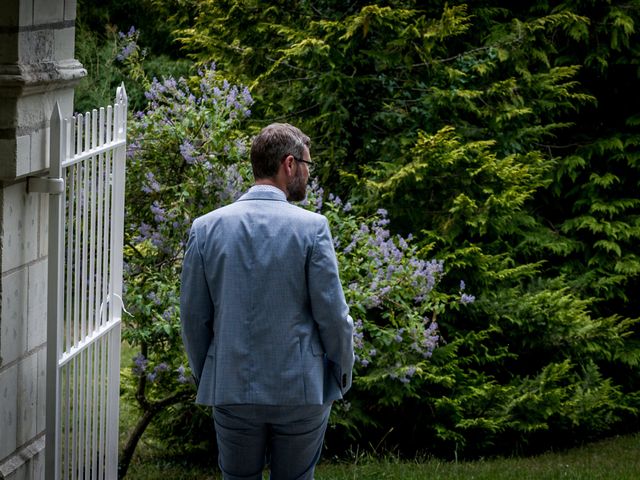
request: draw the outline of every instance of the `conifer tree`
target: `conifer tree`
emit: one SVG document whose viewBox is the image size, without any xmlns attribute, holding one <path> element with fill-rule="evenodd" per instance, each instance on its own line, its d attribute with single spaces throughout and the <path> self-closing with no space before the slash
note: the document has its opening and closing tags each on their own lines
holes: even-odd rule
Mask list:
<svg viewBox="0 0 640 480">
<path fill-rule="evenodd" d="M 377 434 L 399 444 L 407 437 L 447 451 L 475 453 L 571 438 L 577 432 L 583 438 L 608 432 L 622 422 L 637 423 L 639 402 L 637 315 L 639 208 L 638 158 L 640 105 L 635 88 L 638 82 L 640 0 L 617 2 L 576 0 L 523 2 L 507 6 L 491 0 L 461 2 L 394 0 L 382 2 L 211 0 L 193 3 L 195 23 L 178 34 L 187 52 L 202 63 L 216 61 L 219 68 L 251 87 L 256 103 L 253 120 L 261 122 L 285 119 L 301 125 L 313 135 L 320 179 L 327 189 L 348 197 L 365 213 L 386 208 L 395 231 L 415 234 L 425 257 L 436 255 L 448 265 L 450 287 L 477 296 L 472 308 L 439 317 L 447 345 L 435 351 L 430 369 L 422 373 L 420 394 L 401 406 L 405 416 L 397 417 L 397 405 L 367 404 L 367 389 L 357 390 L 359 411 L 353 416 L 362 432 Z"/>
</svg>

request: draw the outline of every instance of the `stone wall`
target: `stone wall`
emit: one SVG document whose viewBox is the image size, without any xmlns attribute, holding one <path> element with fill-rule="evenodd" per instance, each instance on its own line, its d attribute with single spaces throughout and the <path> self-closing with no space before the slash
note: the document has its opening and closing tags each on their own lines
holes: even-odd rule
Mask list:
<svg viewBox="0 0 640 480">
<path fill-rule="evenodd" d="M 27 176 L 46 176 L 49 160 L 49 119 L 56 101 L 60 104 L 63 116 L 71 116 L 73 106 L 73 87 L 85 72 L 74 58 L 76 0 L 3 0 L 0 30 L 0 220 L 1 231 L 0 252 L 0 479 L 44 479 L 45 389 L 48 195 L 27 192 Z"/>
</svg>

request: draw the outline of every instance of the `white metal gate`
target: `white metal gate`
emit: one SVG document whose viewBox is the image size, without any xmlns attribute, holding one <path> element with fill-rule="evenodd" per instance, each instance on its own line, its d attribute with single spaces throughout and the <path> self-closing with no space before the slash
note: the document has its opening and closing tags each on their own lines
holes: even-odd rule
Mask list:
<svg viewBox="0 0 640 480">
<path fill-rule="evenodd" d="M 49 227 L 49 271 L 47 351 L 46 479 L 117 479 L 121 313 L 125 162 L 127 99 L 125 89 L 122 85 L 117 91 L 114 105 L 68 119 L 62 119 L 57 104 L 51 120 L 51 139 L 50 182 L 58 182 L 60 194 L 50 196 Z"/>
</svg>

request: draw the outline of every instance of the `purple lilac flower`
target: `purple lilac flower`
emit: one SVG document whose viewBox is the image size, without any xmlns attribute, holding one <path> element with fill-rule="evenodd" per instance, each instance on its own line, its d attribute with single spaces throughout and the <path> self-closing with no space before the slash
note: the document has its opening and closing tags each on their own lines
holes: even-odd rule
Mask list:
<svg viewBox="0 0 640 480">
<path fill-rule="evenodd" d="M 158 104 L 157 102 L 159 101 L 166 90 L 165 84 L 160 83 L 156 77 L 154 77 L 148 91 L 145 94 L 145 98 L 150 101 L 153 108 L 157 108 Z"/>
<path fill-rule="evenodd" d="M 146 181 L 141 188 L 144 193 L 155 193 L 159 192 L 161 187 L 159 183 L 152 172 L 147 172 L 145 175 Z"/>
<path fill-rule="evenodd" d="M 139 241 L 143 241 L 149 239 L 152 235 L 152 227 L 148 224 L 144 222 L 142 222 L 139 227 L 140 236 L 136 239 Z"/>
<path fill-rule="evenodd" d="M 430 292 L 433 288 L 437 280 L 441 275 L 443 273 L 444 267 L 443 261 L 439 260 L 432 260 L 428 262 L 422 261 L 424 260 L 411 259 L 410 263 L 415 269 L 414 276 L 418 278 L 426 279 L 426 293 Z"/>
<path fill-rule="evenodd" d="M 166 212 L 164 208 L 162 208 L 157 200 L 152 203 L 152 204 L 150 208 L 154 216 L 154 219 L 158 224 L 163 223 L 167 220 Z"/>
<path fill-rule="evenodd" d="M 163 362 L 154 367 L 154 368 L 153 372 L 148 373 L 147 376 L 147 380 L 152 383 L 155 381 L 162 372 L 168 371 L 169 367 L 168 366 L 165 362 Z"/>
<path fill-rule="evenodd" d="M 171 77 L 170 77 L 164 80 L 164 86 L 169 90 L 173 91 L 177 90 L 178 84 L 178 83 L 175 78 Z M 179 79 L 182 80 L 184 79 Z"/>
<path fill-rule="evenodd" d="M 123 49 L 116 55 L 116 59 L 121 62 L 123 62 L 135 52 L 137 46 L 135 42 L 133 41 L 132 41 L 123 47 Z"/>
<path fill-rule="evenodd" d="M 137 354 L 133 359 L 134 364 L 133 371 L 134 374 L 140 376 L 145 372 L 148 364 L 148 360 L 141 354 Z"/>
<path fill-rule="evenodd" d="M 162 313 L 162 318 L 166 321 L 170 321 L 173 316 L 175 313 L 175 307 L 172 306 L 168 308 Z"/>
<path fill-rule="evenodd" d="M 128 42 L 123 48 L 116 56 L 116 59 L 121 62 L 122 62 L 127 58 L 134 52 L 137 47 L 136 41 L 137 41 L 136 29 L 132 26 L 127 33 L 119 32 L 118 36 L 120 40 L 128 40 Z"/>
<path fill-rule="evenodd" d="M 133 141 L 128 143 L 126 153 L 127 159 L 131 159 L 141 150 L 141 146 L 139 142 L 135 140 Z"/>
<path fill-rule="evenodd" d="M 154 368 L 154 371 L 159 372 L 161 372 L 168 371 L 169 367 L 168 366 L 165 362 L 163 362 L 159 364 Z"/>
<path fill-rule="evenodd" d="M 247 150 L 245 141 L 242 139 L 237 139 L 234 141 L 234 145 L 239 155 L 244 156 Z"/>
<path fill-rule="evenodd" d="M 335 195 L 332 193 L 330 193 L 329 196 L 329 201 L 333 203 L 335 205 L 339 207 L 342 205 L 342 201 L 339 196 Z"/>
<path fill-rule="evenodd" d="M 219 193 L 220 203 L 225 204 L 230 203 L 238 199 L 243 193 L 245 185 L 244 184 L 244 180 L 236 164 L 232 164 L 224 170 L 223 175 L 214 175 L 211 180 L 213 184 L 215 184 Z"/>
<path fill-rule="evenodd" d="M 381 305 L 382 301 L 378 295 L 371 295 L 368 299 L 367 306 L 370 308 L 375 308 Z"/>
<path fill-rule="evenodd" d="M 383 297 L 389 293 L 391 291 L 392 287 L 390 286 L 386 286 L 381 289 L 380 288 L 379 294 L 382 298 Z"/>
<path fill-rule="evenodd" d="M 350 253 L 356 245 L 356 241 L 355 239 L 351 241 L 343 251 L 346 254 Z"/>
<path fill-rule="evenodd" d="M 476 300 L 475 296 L 464 293 L 463 293 L 460 298 L 460 303 L 464 304 L 465 305 L 472 303 Z"/>
<path fill-rule="evenodd" d="M 252 105 L 254 102 L 248 87 L 245 86 L 242 91 L 242 98 L 245 105 Z"/>
<path fill-rule="evenodd" d="M 237 100 L 237 96 L 238 92 L 237 87 L 233 86 L 228 92 L 226 98 L 226 106 L 229 107 L 233 107 L 237 109 L 240 107 L 240 106 Z"/>
<path fill-rule="evenodd" d="M 440 340 L 440 336 L 437 334 L 437 330 L 438 326 L 436 322 L 431 322 L 427 328 L 423 332 L 423 339 L 421 343 L 422 347 L 426 349 L 426 351 L 422 353 L 425 358 L 429 358 L 432 354 L 433 351 L 437 346 Z M 426 324 L 430 321 L 425 318 L 424 323 Z"/>
<path fill-rule="evenodd" d="M 162 249 L 160 250 L 166 251 L 164 239 L 159 231 L 154 231 L 151 236 L 150 239 L 151 243 L 157 248 Z"/>
<path fill-rule="evenodd" d="M 178 377 L 177 381 L 182 384 L 188 383 L 189 381 L 187 377 L 185 375 L 186 370 L 184 366 L 180 365 L 176 370 L 177 374 L 178 372 Z"/>
<path fill-rule="evenodd" d="M 387 275 L 386 280 L 388 281 L 392 279 L 393 277 L 393 275 L 398 269 L 399 268 L 394 265 L 389 265 L 387 268 Z"/>
<path fill-rule="evenodd" d="M 160 305 L 162 303 L 160 299 L 157 295 L 155 291 L 151 291 L 151 292 L 147 294 L 147 298 L 151 301 L 156 305 Z"/>
<path fill-rule="evenodd" d="M 179 148 L 181 154 L 185 161 L 189 164 L 193 164 L 197 161 L 196 152 L 195 148 L 192 143 L 185 139 L 182 143 Z"/>
<path fill-rule="evenodd" d="M 404 332 L 404 328 L 399 328 L 394 338 L 396 342 L 401 343 L 403 340 L 403 336 L 402 336 Z"/>
<path fill-rule="evenodd" d="M 359 350 L 364 348 L 364 343 L 363 339 L 364 335 L 362 329 L 363 331 L 363 324 L 362 320 L 356 320 L 354 323 L 354 327 L 353 340 L 355 349 Z"/>
</svg>

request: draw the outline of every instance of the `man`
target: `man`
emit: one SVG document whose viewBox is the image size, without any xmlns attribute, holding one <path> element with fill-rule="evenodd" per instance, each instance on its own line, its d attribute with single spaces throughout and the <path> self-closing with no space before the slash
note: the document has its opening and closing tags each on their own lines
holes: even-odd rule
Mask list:
<svg viewBox="0 0 640 480">
<path fill-rule="evenodd" d="M 270 458 L 271 480 L 311 479 L 320 454 L 332 402 L 342 397 L 350 387 L 354 358 L 352 338 L 353 326 L 341 287 L 333 244 L 326 217 L 287 203 L 305 199 L 310 164 L 310 139 L 296 127 L 278 123 L 266 126 L 252 142 L 251 157 L 255 185 L 235 203 L 209 213 L 195 220 L 191 228 L 182 270 L 181 303 L 182 334 L 190 365 L 198 386 L 196 403 L 214 406 L 214 419 L 219 451 L 219 465 L 225 479 L 261 479 L 266 457 Z"/>
</svg>

